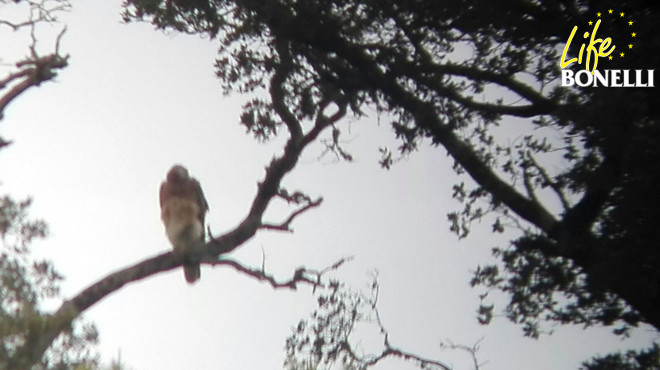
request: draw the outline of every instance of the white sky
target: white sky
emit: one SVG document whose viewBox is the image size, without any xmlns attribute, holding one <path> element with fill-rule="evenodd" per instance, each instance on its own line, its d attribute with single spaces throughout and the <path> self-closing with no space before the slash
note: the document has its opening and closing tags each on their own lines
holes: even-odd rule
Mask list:
<svg viewBox="0 0 660 370">
<path fill-rule="evenodd" d="M 3 137 L 16 142 L 0 154 L 1 190 L 17 197 L 34 196 L 33 215 L 48 220 L 52 236 L 35 246 L 39 254 L 50 257 L 65 276 L 64 293 L 67 298 L 109 273 L 169 249 L 159 217 L 157 190 L 171 164 L 182 163 L 200 180 L 210 205 L 209 223 L 216 235 L 235 226 L 245 216 L 269 158 L 281 152 L 282 139 L 267 145 L 257 144 L 238 123 L 241 97 L 222 97 L 212 66 L 218 44 L 197 37 L 159 34 L 148 25 L 120 24 L 120 0 L 100 2 L 74 1 L 74 10 L 66 17 L 68 28 L 61 47 L 71 55 L 70 64 L 57 79 L 20 97 L 7 111 L 0 125 Z M 355 163 L 335 163 L 329 158 L 318 161 L 319 147 L 309 149 L 283 185 L 325 198 L 324 205 L 301 216 L 294 225 L 295 234 L 263 232 L 233 254 L 242 261 L 259 267 L 264 248 L 267 270 L 286 280 L 299 265 L 320 269 L 347 255 L 356 258 L 335 274 L 358 288 L 366 287 L 371 270 L 378 269 L 381 288 L 379 307 L 393 345 L 467 369 L 470 363 L 464 355 L 439 350 L 438 342 L 445 340 L 471 345 L 484 337 L 478 359 L 487 363 L 482 369 L 542 369 L 575 368 L 592 354 L 647 345 L 655 334 L 641 329 L 625 342 L 611 334 L 609 329 L 556 328 L 555 334 L 536 341 L 524 338 L 520 329 L 501 317 L 485 328 L 476 323 L 479 290 L 469 288 L 468 281 L 477 264 L 490 262 L 490 247 L 506 243 L 488 232 L 488 225 L 466 241 L 458 242 L 448 229 L 446 213 L 460 206 L 450 198 L 454 176 L 444 150 L 425 148 L 388 172 L 378 168 L 378 147 L 393 141 L 386 122 L 379 124 L 372 118 L 350 123 L 347 146 L 357 159 Z M 228 269 L 203 268 L 201 281 L 193 286 L 186 285 L 180 269 L 127 286 L 87 311 L 85 317 L 97 324 L 101 335 L 100 350 L 107 361 L 121 350 L 122 359 L 134 369 L 276 369 L 282 366 L 285 339 L 299 319 L 307 317 L 315 303 L 308 287 L 295 292 L 278 291 Z M 277 204 L 269 214 L 275 222 L 287 210 Z M 404 369 L 400 362 L 386 362 L 376 369 Z M 368 336 L 360 341 L 366 349 L 376 344 Z"/>
</svg>

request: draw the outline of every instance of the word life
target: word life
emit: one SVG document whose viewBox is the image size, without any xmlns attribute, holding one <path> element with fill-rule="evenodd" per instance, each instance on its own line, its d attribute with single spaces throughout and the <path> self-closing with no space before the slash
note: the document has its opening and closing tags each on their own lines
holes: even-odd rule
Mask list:
<svg viewBox="0 0 660 370">
<path fill-rule="evenodd" d="M 611 45 L 612 39 L 608 37 L 604 39 L 596 38 L 596 34 L 598 30 L 601 20 L 598 20 L 595 25 L 591 33 L 587 32 L 584 33 L 583 38 L 587 39 L 590 35 L 589 43 L 587 47 L 587 51 L 585 69 L 592 71 L 596 69 L 598 62 L 598 57 L 608 57 L 615 49 L 615 45 Z M 578 27 L 574 26 L 566 44 L 564 48 L 560 62 L 560 66 L 562 69 L 567 67 L 576 61 L 580 64 L 582 64 L 583 55 L 585 48 L 585 43 L 582 44 L 578 57 L 566 61 L 566 57 L 571 43 L 572 42 Z M 589 68 L 592 54 L 594 57 L 592 69 Z M 597 50 L 596 48 L 596 44 L 600 44 Z"/>
</svg>

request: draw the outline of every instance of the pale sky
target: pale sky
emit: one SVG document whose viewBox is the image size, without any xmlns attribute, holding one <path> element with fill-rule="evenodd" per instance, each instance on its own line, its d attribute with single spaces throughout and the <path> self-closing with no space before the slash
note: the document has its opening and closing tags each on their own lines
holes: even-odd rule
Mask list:
<svg viewBox="0 0 660 370">
<path fill-rule="evenodd" d="M 157 33 L 149 24 L 120 24 L 120 0 L 100 2 L 73 1 L 73 11 L 65 17 L 68 29 L 61 48 L 71 55 L 70 64 L 57 79 L 27 93 L 10 106 L 0 124 L 2 136 L 16 143 L 0 153 L 1 190 L 17 197 L 34 196 L 33 216 L 44 218 L 50 224 L 51 236 L 33 247 L 36 253 L 51 258 L 66 278 L 62 289 L 68 298 L 109 273 L 170 249 L 159 216 L 157 191 L 170 165 L 181 162 L 201 183 L 210 205 L 209 224 L 216 235 L 233 227 L 243 219 L 270 158 L 281 153 L 283 138 L 265 145 L 255 142 L 238 123 L 241 96 L 223 97 L 212 67 L 218 44 L 195 36 Z M 507 238 L 489 234 L 490 223 L 485 221 L 468 240 L 459 241 L 450 233 L 445 214 L 461 206 L 450 198 L 455 176 L 443 149 L 425 147 L 387 172 L 378 166 L 378 146 L 396 147 L 386 119 L 379 122 L 374 114 L 366 119 L 344 122 L 347 147 L 357 160 L 353 163 L 339 163 L 328 157 L 319 160 L 320 146 L 308 148 L 296 169 L 283 181 L 287 188 L 326 198 L 322 206 L 298 217 L 292 234 L 263 231 L 232 254 L 235 259 L 259 267 L 265 252 L 267 270 L 281 279 L 289 279 L 297 267 L 322 268 L 348 255 L 356 258 L 335 274 L 356 289 L 366 288 L 372 271 L 379 270 L 381 317 L 390 334 L 390 341 L 397 347 L 454 365 L 458 369 L 470 369 L 470 359 L 461 353 L 439 350 L 441 340 L 470 346 L 483 338 L 478 356 L 485 369 L 572 369 L 594 354 L 649 345 L 656 334 L 645 328 L 635 331 L 630 339 L 622 340 L 605 328 L 556 327 L 554 334 L 535 341 L 522 336 L 521 328 L 498 316 L 489 327 L 478 326 L 475 313 L 482 290 L 469 288 L 468 281 L 477 265 L 491 262 L 490 247 L 506 245 Z M 295 292 L 278 290 L 228 269 L 203 267 L 201 281 L 187 286 L 180 269 L 128 285 L 91 308 L 84 317 L 98 325 L 101 342 L 99 348 L 106 362 L 120 351 L 123 360 L 136 370 L 221 369 L 282 369 L 285 340 L 299 319 L 308 317 L 316 301 L 306 286 Z M 291 210 L 276 201 L 266 218 L 276 222 Z M 365 350 L 379 345 L 377 338 L 355 338 Z M 406 369 L 400 361 L 388 361 L 374 369 Z M 51 44 L 40 44 L 45 51 Z"/>
</svg>

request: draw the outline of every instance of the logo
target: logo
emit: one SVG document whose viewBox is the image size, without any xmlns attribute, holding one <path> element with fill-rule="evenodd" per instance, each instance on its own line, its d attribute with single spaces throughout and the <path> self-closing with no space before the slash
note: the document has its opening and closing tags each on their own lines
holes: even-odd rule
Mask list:
<svg viewBox="0 0 660 370">
<path fill-rule="evenodd" d="M 612 9 L 602 12 L 598 11 L 593 18 L 587 22 L 588 27 L 582 34 L 583 42 L 576 57 L 568 59 L 569 50 L 574 49 L 573 45 L 575 36 L 578 31 L 578 26 L 574 26 L 563 50 L 560 61 L 562 86 L 621 87 L 654 87 L 653 70 L 631 69 L 599 69 L 599 58 L 606 58 L 604 64 L 610 61 L 626 65 L 630 62 L 634 62 L 634 55 L 639 52 L 638 35 L 636 31 L 636 21 L 627 16 L 625 12 L 621 11 L 617 12 Z M 568 67 L 574 64 L 585 68 L 576 72 Z M 604 38 L 600 38 L 599 34 L 614 35 Z M 606 29 L 600 31 L 601 24 L 606 24 Z"/>
</svg>

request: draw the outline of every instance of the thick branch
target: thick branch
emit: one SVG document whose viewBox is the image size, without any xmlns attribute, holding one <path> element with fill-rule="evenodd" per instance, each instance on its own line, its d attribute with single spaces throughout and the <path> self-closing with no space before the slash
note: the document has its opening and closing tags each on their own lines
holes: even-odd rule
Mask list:
<svg viewBox="0 0 660 370">
<path fill-rule="evenodd" d="M 302 136 L 302 129 L 300 123 L 295 117 L 288 107 L 286 101 L 286 96 L 285 83 L 290 74 L 293 67 L 293 63 L 288 48 L 287 42 L 278 39 L 276 42 L 276 48 L 280 61 L 280 70 L 272 76 L 270 87 L 270 93 L 272 97 L 273 106 L 275 110 L 281 118 L 289 130 L 292 139 L 299 140 Z"/>
<path fill-rule="evenodd" d="M 418 125 L 428 130 L 433 135 L 433 139 L 441 143 L 452 156 L 470 175 L 478 184 L 491 194 L 495 200 L 504 203 L 521 217 L 546 232 L 550 232 L 557 223 L 557 221 L 552 214 L 539 204 L 517 192 L 514 187 L 504 181 L 485 163 L 481 159 L 470 146 L 459 138 L 444 124 L 440 120 L 436 113 L 432 104 L 422 101 L 405 91 L 397 85 L 383 80 L 380 84 L 384 91 L 394 97 L 408 111 L 412 113 Z"/>
<path fill-rule="evenodd" d="M 115 272 L 93 284 L 71 299 L 64 302 L 58 310 L 48 318 L 47 323 L 39 333 L 29 333 L 33 341 L 29 341 L 12 357 L 23 360 L 27 359 L 31 363 L 35 363 L 41 360 L 43 354 L 60 332 L 70 327 L 71 323 L 78 315 L 110 294 L 116 291 L 128 283 L 137 281 L 161 272 L 170 270 L 182 265 L 183 260 L 172 253 L 164 253 Z"/>
<path fill-rule="evenodd" d="M 392 81 L 384 78 L 372 69 L 370 76 L 371 82 L 375 84 L 395 101 L 399 103 L 404 109 L 412 114 L 418 126 L 427 130 L 431 133 L 434 140 L 442 144 L 452 156 L 470 175 L 477 183 L 492 195 L 494 199 L 505 204 L 524 219 L 530 222 L 545 232 L 549 232 L 556 225 L 557 221 L 552 214 L 539 204 L 517 192 L 514 187 L 504 181 L 485 163 L 481 159 L 469 144 L 460 139 L 449 127 L 440 120 L 432 104 L 421 100 Z"/>
</svg>

